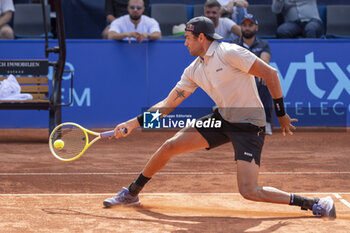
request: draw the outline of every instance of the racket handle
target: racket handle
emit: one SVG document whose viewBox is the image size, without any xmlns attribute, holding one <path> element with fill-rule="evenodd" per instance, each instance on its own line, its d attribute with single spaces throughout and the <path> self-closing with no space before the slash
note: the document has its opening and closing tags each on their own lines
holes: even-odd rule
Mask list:
<svg viewBox="0 0 350 233">
<path fill-rule="evenodd" d="M 114 136 L 114 130 L 110 130 L 112 131 L 108 131 L 101 133 L 101 138 L 110 137 Z M 127 129 L 125 128 L 123 128 L 123 133 L 126 134 L 127 134 Z"/>
</svg>

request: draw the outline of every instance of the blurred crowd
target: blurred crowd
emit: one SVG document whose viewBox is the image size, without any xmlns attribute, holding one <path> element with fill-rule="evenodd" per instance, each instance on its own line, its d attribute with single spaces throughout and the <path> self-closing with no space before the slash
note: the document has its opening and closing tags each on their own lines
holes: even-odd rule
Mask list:
<svg viewBox="0 0 350 233">
<path fill-rule="evenodd" d="M 162 33 L 164 21 L 153 16 L 152 7 L 152 0 L 105 0 L 104 4 L 105 12 L 105 27 L 101 32 L 102 39 L 129 40 L 136 40 L 140 42 L 147 40 L 154 40 L 168 38 L 169 35 Z M 326 23 L 320 15 L 317 0 L 271 0 L 269 11 L 261 12 L 256 17 L 260 24 L 263 25 L 268 17 L 262 17 L 265 16 L 275 15 L 277 27 L 273 29 L 275 32 L 272 38 L 321 38 L 325 36 Z M 202 9 L 201 14 L 209 18 L 214 22 L 217 33 L 221 34 L 225 40 L 232 40 L 241 37 L 241 22 L 244 16 L 250 12 L 250 7 L 256 4 L 250 5 L 249 0 L 203 0 L 201 5 Z M 16 4 L 27 3 L 40 3 L 41 0 L 0 0 L 0 38 L 5 39 L 10 39 L 17 38 L 17 35 L 13 18 L 16 17 Z M 172 25 L 173 29 L 174 35 L 181 35 L 184 31 L 185 21 L 180 24 Z M 51 6 L 51 24 L 55 23 L 54 18 L 55 9 L 54 4 L 54 0 L 43 0 L 47 4 Z M 55 32 L 55 25 L 53 25 L 50 31 Z M 260 27 L 260 34 L 264 33 L 264 29 Z"/>
</svg>

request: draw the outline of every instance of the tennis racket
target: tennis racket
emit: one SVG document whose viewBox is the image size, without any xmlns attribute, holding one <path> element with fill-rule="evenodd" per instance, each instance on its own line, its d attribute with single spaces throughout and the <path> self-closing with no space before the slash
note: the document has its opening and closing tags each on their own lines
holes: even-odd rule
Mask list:
<svg viewBox="0 0 350 233">
<path fill-rule="evenodd" d="M 51 153 L 58 159 L 62 161 L 72 161 L 77 159 L 84 154 L 87 149 L 96 142 L 102 138 L 114 136 L 114 131 L 108 131 L 100 133 L 89 130 L 75 123 L 67 122 L 59 125 L 54 129 L 50 135 L 49 140 L 49 145 Z M 123 128 L 125 134 L 127 133 L 127 129 Z"/>
</svg>

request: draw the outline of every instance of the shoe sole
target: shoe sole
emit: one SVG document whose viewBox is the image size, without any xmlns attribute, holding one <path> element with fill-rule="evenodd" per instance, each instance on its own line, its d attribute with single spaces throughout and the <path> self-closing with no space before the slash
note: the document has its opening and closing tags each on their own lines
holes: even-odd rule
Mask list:
<svg viewBox="0 0 350 233">
<path fill-rule="evenodd" d="M 336 218 L 336 212 L 334 202 L 333 203 L 332 208 L 329 213 L 329 217 L 328 215 L 329 218 L 334 219 Z"/>
<path fill-rule="evenodd" d="M 104 201 L 103 204 L 105 207 L 118 206 L 130 206 L 139 205 L 140 203 L 140 201 L 126 204 L 112 204 L 109 202 Z"/>
</svg>

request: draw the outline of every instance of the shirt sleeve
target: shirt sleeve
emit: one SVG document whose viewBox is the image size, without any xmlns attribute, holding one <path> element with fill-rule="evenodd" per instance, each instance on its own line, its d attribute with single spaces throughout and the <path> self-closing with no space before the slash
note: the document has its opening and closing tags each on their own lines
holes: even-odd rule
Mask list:
<svg viewBox="0 0 350 233">
<path fill-rule="evenodd" d="M 236 23 L 232 20 L 231 20 L 228 18 L 223 18 L 223 20 L 226 30 L 230 32 L 231 34 L 231 30 L 234 25 L 236 25 Z"/>
<path fill-rule="evenodd" d="M 118 19 L 113 20 L 110 26 L 110 27 L 109 31 L 113 31 L 117 33 L 121 33 L 121 26 L 120 28 L 121 24 L 121 18 L 116 18 Z"/>
<path fill-rule="evenodd" d="M 193 73 L 191 68 L 192 64 L 190 66 L 186 68 L 181 77 L 181 80 L 177 83 L 176 88 L 182 89 L 189 92 L 193 93 L 198 86 L 191 78 L 192 77 L 191 73 Z"/>
<path fill-rule="evenodd" d="M 150 24 L 149 33 L 157 32 L 161 32 L 159 24 L 155 19 L 151 18 L 150 19 Z"/>
<path fill-rule="evenodd" d="M 248 73 L 248 72 L 255 61 L 257 57 L 256 55 L 251 52 L 247 49 L 235 44 L 230 44 L 231 46 L 227 49 L 225 50 L 223 55 L 226 62 L 228 62 L 231 66 L 236 68 L 244 72 Z"/>
<path fill-rule="evenodd" d="M 231 28 L 236 25 L 235 21 L 232 20 L 228 18 L 222 18 L 226 21 L 224 21 L 226 25 L 226 27 L 227 27 L 230 32 L 231 30 Z"/>
<path fill-rule="evenodd" d="M 4 0 L 4 2 L 2 6 L 2 13 L 4 13 L 8 11 L 10 11 L 14 12 L 15 10 L 14 5 L 12 0 Z"/>
</svg>

